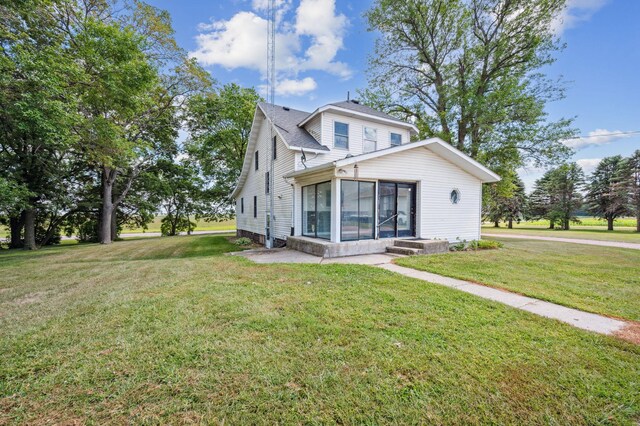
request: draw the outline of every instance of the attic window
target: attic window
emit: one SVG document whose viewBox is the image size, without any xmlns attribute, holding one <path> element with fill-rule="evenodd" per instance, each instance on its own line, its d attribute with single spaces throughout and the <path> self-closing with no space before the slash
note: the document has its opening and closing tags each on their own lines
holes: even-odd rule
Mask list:
<svg viewBox="0 0 640 426">
<path fill-rule="evenodd" d="M 460 191 L 457 189 L 453 189 L 450 194 L 450 200 L 452 204 L 458 204 L 460 200 L 461 196 L 460 195 Z"/>
<path fill-rule="evenodd" d="M 391 146 L 397 146 L 402 144 L 402 135 L 398 133 L 390 133 L 390 142 Z"/>
</svg>

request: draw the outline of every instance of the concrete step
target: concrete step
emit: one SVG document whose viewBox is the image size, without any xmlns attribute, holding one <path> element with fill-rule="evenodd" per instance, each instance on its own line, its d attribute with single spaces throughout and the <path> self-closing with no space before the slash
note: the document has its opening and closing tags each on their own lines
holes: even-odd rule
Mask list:
<svg viewBox="0 0 640 426">
<path fill-rule="evenodd" d="M 422 254 L 422 250 L 420 249 L 407 247 L 389 246 L 385 249 L 389 253 L 396 254 L 405 255 L 409 256 Z"/>
<path fill-rule="evenodd" d="M 412 248 L 420 250 L 422 254 L 444 253 L 449 251 L 449 245 L 448 241 L 444 240 L 429 240 L 409 239 L 405 240 L 401 239 L 394 240 L 394 245 L 397 247 Z"/>
</svg>

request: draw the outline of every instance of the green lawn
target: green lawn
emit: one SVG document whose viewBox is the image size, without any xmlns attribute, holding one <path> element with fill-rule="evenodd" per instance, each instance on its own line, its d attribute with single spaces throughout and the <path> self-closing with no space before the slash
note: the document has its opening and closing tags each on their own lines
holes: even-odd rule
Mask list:
<svg viewBox="0 0 640 426">
<path fill-rule="evenodd" d="M 583 227 L 573 226 L 569 231 L 559 230 L 553 230 L 540 226 L 535 226 L 524 224 L 514 225 L 514 229 L 509 229 L 505 227 L 496 228 L 491 225 L 483 225 L 482 229 L 482 233 L 487 234 L 511 234 L 541 236 L 560 238 L 590 239 L 594 240 L 624 242 L 635 243 L 640 243 L 640 233 L 635 232 L 635 228 L 618 228 L 613 231 L 607 231 L 606 228 L 596 227 Z"/>
<path fill-rule="evenodd" d="M 505 243 L 502 249 L 471 252 L 455 252 L 439 255 L 404 258 L 397 261 L 400 265 L 506 289 L 537 298 L 588 311 L 640 321 L 640 250 L 636 250 L 519 239 L 495 239 Z"/>
<path fill-rule="evenodd" d="M 366 266 L 340 265 L 256 265 L 242 258 L 221 255 L 237 248 L 218 235 L 122 241 L 109 246 L 81 245 L 47 248 L 35 253 L 1 252 L 0 262 L 0 424 L 139 423 L 318 424 L 322 423 L 543 424 L 636 424 L 640 415 L 640 347 L 620 340 L 583 331 L 457 291 Z"/>
<path fill-rule="evenodd" d="M 201 220 L 196 221 L 196 231 L 208 231 L 231 230 L 236 230 L 236 222 L 234 218 L 230 220 L 228 220 L 217 222 L 208 222 Z M 148 225 L 148 229 L 145 230 L 141 228 L 124 228 L 121 233 L 131 233 L 154 232 L 160 232 L 161 227 L 161 223 L 163 216 L 158 216 Z"/>
</svg>

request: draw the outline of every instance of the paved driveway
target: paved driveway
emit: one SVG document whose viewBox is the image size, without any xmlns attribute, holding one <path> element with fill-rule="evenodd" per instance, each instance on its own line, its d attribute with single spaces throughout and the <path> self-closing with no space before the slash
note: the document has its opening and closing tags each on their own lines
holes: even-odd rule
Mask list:
<svg viewBox="0 0 640 426">
<path fill-rule="evenodd" d="M 511 238 L 524 239 L 561 242 L 588 245 L 612 247 L 633 249 L 640 250 L 640 244 L 634 243 L 620 242 L 582 239 L 578 239 L 555 237 L 549 237 L 518 234 L 500 234 L 482 233 L 482 237 Z"/>
</svg>

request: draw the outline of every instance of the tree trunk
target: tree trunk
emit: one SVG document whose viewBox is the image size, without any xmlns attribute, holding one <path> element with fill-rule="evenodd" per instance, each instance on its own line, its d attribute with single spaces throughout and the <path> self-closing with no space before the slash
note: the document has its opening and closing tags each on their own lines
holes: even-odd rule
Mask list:
<svg viewBox="0 0 640 426">
<path fill-rule="evenodd" d="M 24 224 L 25 228 L 24 237 L 24 243 L 23 250 L 36 250 L 37 248 L 35 237 L 35 210 L 31 207 L 30 207 L 24 211 Z"/>
<path fill-rule="evenodd" d="M 568 219 L 564 219 L 563 222 L 563 230 L 569 230 L 570 228 L 569 221 Z"/>
<path fill-rule="evenodd" d="M 513 222 L 512 218 L 509 218 L 508 221 L 508 229 L 513 229 Z"/>
<path fill-rule="evenodd" d="M 23 248 L 22 232 L 24 225 L 24 211 L 18 216 L 10 217 L 10 241 L 9 248 Z"/>
<path fill-rule="evenodd" d="M 640 208 L 637 213 L 636 220 L 636 231 L 639 232 L 640 232 Z"/>
<path fill-rule="evenodd" d="M 499 228 L 499 220 L 495 220 L 494 222 L 494 226 L 495 228 Z"/>
<path fill-rule="evenodd" d="M 117 237 L 117 206 L 113 205 L 112 209 L 111 222 L 111 233 L 110 238 L 111 236 L 111 241 L 115 241 Z"/>
<path fill-rule="evenodd" d="M 549 229 L 555 229 L 555 223 L 554 221 L 550 221 L 550 224 Z"/>
<path fill-rule="evenodd" d="M 192 230 L 191 227 L 190 217 L 191 216 L 187 215 L 187 225 L 188 223 L 187 235 L 191 235 Z"/>
<path fill-rule="evenodd" d="M 609 217 L 608 219 L 607 217 L 607 224 L 608 228 L 607 229 L 608 231 L 612 231 L 614 230 L 613 226 L 614 222 L 614 218 L 613 217 Z"/>
<path fill-rule="evenodd" d="M 112 198 L 113 184 L 115 180 L 115 171 L 107 167 L 103 167 L 102 176 L 102 204 L 99 227 L 98 231 L 99 241 L 102 244 L 109 244 L 112 242 L 111 235 L 111 224 L 113 208 L 113 200 Z"/>
</svg>

